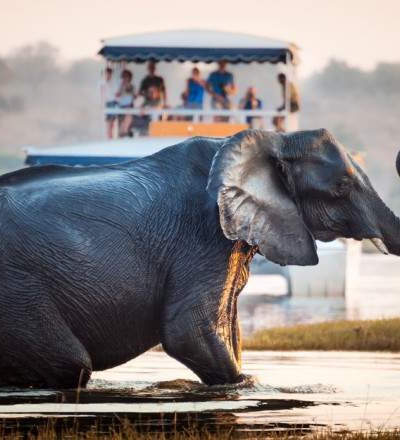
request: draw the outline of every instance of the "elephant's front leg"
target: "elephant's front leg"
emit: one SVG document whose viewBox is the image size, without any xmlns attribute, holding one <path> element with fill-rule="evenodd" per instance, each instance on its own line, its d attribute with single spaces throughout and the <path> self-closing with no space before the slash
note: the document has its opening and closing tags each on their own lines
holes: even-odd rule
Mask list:
<svg viewBox="0 0 400 440">
<path fill-rule="evenodd" d="M 202 281 L 197 274 L 196 281 L 187 287 L 184 295 L 172 296 L 166 306 L 164 313 L 162 336 L 162 344 L 167 353 L 184 364 L 197 374 L 205 384 L 215 384 L 236 383 L 241 381 L 243 377 L 240 373 L 241 361 L 241 351 L 240 332 L 237 313 L 237 298 L 248 278 L 248 266 L 256 250 L 242 242 L 237 242 L 233 248 L 228 261 L 228 265 L 224 267 L 224 277 L 217 280 L 208 292 L 203 292 L 211 282 Z M 216 272 L 220 269 L 213 267 Z"/>
<path fill-rule="evenodd" d="M 213 314 L 205 303 L 184 311 L 180 309 L 175 319 L 166 321 L 163 329 L 162 342 L 165 351 L 171 356 L 181 362 L 189 368 L 205 383 L 209 385 L 218 384 L 241 382 L 240 365 L 236 353 L 232 346 L 233 335 L 229 334 L 231 330 L 218 328 L 214 319 L 210 319 Z"/>
</svg>

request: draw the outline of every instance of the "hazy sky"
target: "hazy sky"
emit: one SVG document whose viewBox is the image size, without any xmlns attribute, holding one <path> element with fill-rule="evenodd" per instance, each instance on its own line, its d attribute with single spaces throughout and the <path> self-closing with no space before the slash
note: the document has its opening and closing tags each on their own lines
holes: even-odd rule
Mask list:
<svg viewBox="0 0 400 440">
<path fill-rule="evenodd" d="M 60 48 L 62 57 L 68 60 L 95 55 L 99 48 L 100 38 L 163 29 L 204 28 L 246 32 L 296 42 L 302 49 L 302 75 L 307 74 L 323 66 L 329 58 L 334 57 L 346 60 L 353 65 L 369 69 L 378 61 L 400 61 L 400 0 L 245 0 L 241 1 L 233 0 L 150 0 L 0 0 L 0 55 L 6 54 L 16 47 L 41 41 L 47 41 Z"/>
</svg>

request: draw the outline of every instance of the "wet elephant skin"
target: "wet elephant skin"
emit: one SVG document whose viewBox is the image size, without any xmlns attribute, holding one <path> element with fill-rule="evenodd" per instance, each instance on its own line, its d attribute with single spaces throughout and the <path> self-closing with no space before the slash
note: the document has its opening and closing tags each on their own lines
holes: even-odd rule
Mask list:
<svg viewBox="0 0 400 440">
<path fill-rule="evenodd" d="M 47 166 L 25 169 L 0 177 L 0 385 L 66 388 L 86 385 L 92 371 L 106 369 L 128 361 L 161 342 L 168 354 L 190 367 L 207 385 L 240 382 L 240 336 L 236 305 L 237 297 L 247 280 L 251 260 L 256 251 L 275 263 L 308 265 L 318 263 L 314 239 L 331 240 L 337 237 L 376 238 L 392 253 L 399 254 L 399 221 L 377 196 L 364 173 L 326 129 L 282 135 L 256 130 L 249 130 L 225 139 L 193 138 L 142 159 L 120 165 L 82 168 Z"/>
</svg>

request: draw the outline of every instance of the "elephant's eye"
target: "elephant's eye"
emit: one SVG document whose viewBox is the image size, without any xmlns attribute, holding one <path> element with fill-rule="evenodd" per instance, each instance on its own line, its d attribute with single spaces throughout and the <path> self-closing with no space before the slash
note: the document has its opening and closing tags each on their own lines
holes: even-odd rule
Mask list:
<svg viewBox="0 0 400 440">
<path fill-rule="evenodd" d="M 286 174 L 287 170 L 287 166 L 283 163 L 285 162 L 277 161 L 276 164 L 277 168 L 282 174 Z"/>
<path fill-rule="evenodd" d="M 341 197 L 349 193 L 351 189 L 353 184 L 352 180 L 346 177 L 343 177 L 337 184 L 334 192 L 334 196 Z"/>
</svg>

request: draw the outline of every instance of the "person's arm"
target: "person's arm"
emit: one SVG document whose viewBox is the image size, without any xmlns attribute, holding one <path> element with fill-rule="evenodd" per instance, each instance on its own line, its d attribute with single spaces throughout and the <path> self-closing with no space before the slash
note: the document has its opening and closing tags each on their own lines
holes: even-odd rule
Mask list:
<svg viewBox="0 0 400 440">
<path fill-rule="evenodd" d="M 282 84 L 281 86 L 283 102 L 282 105 L 277 108 L 277 111 L 283 111 L 285 109 L 286 105 L 286 96 L 285 89 L 286 91 L 286 86 Z"/>
<path fill-rule="evenodd" d="M 216 97 L 216 95 L 213 89 L 212 82 L 212 73 L 211 73 L 208 78 L 205 84 L 207 92 L 214 98 Z"/>
<path fill-rule="evenodd" d="M 117 90 L 116 94 L 115 95 L 116 97 L 120 97 L 122 94 L 123 84 L 121 83 Z"/>
<path fill-rule="evenodd" d="M 165 79 L 161 78 L 161 88 L 162 98 L 163 106 L 166 107 L 167 105 L 167 94 L 164 80 Z"/>
<path fill-rule="evenodd" d="M 187 79 L 186 82 L 186 87 L 184 91 L 181 96 L 182 96 L 182 101 L 183 99 L 184 103 L 186 103 L 189 95 L 189 79 Z"/>
<path fill-rule="evenodd" d="M 145 96 L 145 88 L 146 90 L 145 84 L 145 80 L 147 78 L 143 78 L 145 79 L 142 79 L 142 81 L 141 81 L 139 90 L 138 95 Z"/>
<path fill-rule="evenodd" d="M 225 85 L 225 90 L 228 95 L 235 95 L 237 91 L 236 85 L 235 85 L 233 76 L 230 72 L 229 77 L 226 87 Z"/>
<path fill-rule="evenodd" d="M 100 85 L 100 103 L 102 107 L 105 107 L 106 104 L 105 99 L 105 82 L 101 82 Z"/>
<path fill-rule="evenodd" d="M 291 92 L 290 101 L 294 104 L 295 104 L 298 109 L 300 108 L 300 96 L 299 91 L 295 84 L 293 83 L 291 83 L 291 89 L 290 87 Z"/>
<path fill-rule="evenodd" d="M 223 102 L 224 100 L 224 98 L 216 93 L 214 90 L 211 78 L 212 78 L 212 73 L 211 73 L 207 81 L 206 85 L 206 89 L 207 91 L 212 97 L 215 101 Z"/>
</svg>

